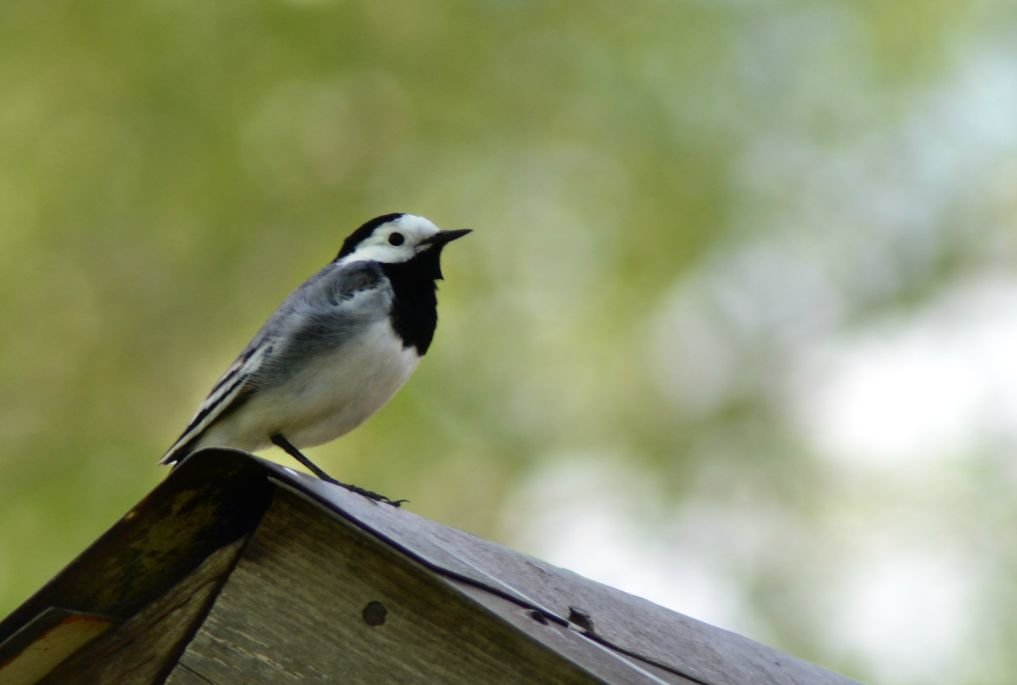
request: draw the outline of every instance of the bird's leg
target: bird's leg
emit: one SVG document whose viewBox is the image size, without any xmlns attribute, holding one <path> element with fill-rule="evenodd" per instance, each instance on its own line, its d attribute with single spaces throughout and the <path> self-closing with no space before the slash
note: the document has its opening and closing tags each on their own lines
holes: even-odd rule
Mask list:
<svg viewBox="0 0 1017 685">
<path fill-rule="evenodd" d="M 304 455 L 281 434 L 277 433 L 269 437 L 271 442 L 282 449 L 288 454 L 310 470 L 320 479 L 342 487 L 350 491 L 376 501 L 388 504 L 397 507 L 408 500 L 403 499 L 393 500 L 381 494 L 354 485 L 343 483 L 335 479 Z"/>
<path fill-rule="evenodd" d="M 275 434 L 270 438 L 273 443 L 282 449 L 314 473 L 318 478 L 336 484 L 341 485 L 343 484 L 333 478 L 304 455 L 281 434 Z"/>
</svg>

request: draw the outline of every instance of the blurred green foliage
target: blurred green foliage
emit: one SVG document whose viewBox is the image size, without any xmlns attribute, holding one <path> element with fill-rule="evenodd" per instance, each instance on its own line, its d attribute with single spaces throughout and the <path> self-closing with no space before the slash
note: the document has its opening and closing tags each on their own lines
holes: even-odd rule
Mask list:
<svg viewBox="0 0 1017 685">
<path fill-rule="evenodd" d="M 834 339 L 881 317 L 922 306 L 960 278 L 1013 251 L 1013 138 L 969 133 L 944 102 L 971 96 L 977 113 L 1006 105 L 963 85 L 980 81 L 985 63 L 1014 67 L 1014 6 L 1002 0 L 843 3 L 455 1 L 415 3 L 308 0 L 244 3 L 9 1 L 0 8 L 0 568 L 0 614 L 19 604 L 166 474 L 156 463 L 223 368 L 287 292 L 333 256 L 347 233 L 372 215 L 402 210 L 477 231 L 446 254 L 437 343 L 414 379 L 380 414 L 349 436 L 312 452 L 320 464 L 345 479 L 410 501 L 424 515 L 513 544 L 513 494 L 556 454 L 615 454 L 625 469 L 650 476 L 653 489 L 628 493 L 671 511 L 695 493 L 753 518 L 755 502 L 779 503 L 807 542 L 840 540 L 827 524 L 857 505 L 784 415 L 775 385 L 803 342 Z M 881 673 L 875 660 L 813 627 L 835 621 L 821 600 L 830 586 L 802 549 L 770 549 L 737 575 L 751 635 L 865 680 Z M 697 305 L 716 336 L 690 341 L 668 327 L 670 305 L 703 287 L 710 295 Z M 969 683 L 989 682 L 1016 666 L 1005 643 L 983 646 Z M 786 264 L 787 283 L 779 287 L 737 260 L 756 247 Z M 1012 603 L 984 613 L 982 627 L 1015 638 Z M 699 357 L 720 361 L 715 371 L 696 376 Z M 694 371 L 670 374 L 667 360 L 680 358 Z M 997 521 L 1012 520 L 1013 508 L 999 504 Z M 958 513 L 978 500 L 951 499 Z M 563 497 L 578 485 L 560 481 Z M 648 532 L 665 517 L 644 520 Z"/>
</svg>

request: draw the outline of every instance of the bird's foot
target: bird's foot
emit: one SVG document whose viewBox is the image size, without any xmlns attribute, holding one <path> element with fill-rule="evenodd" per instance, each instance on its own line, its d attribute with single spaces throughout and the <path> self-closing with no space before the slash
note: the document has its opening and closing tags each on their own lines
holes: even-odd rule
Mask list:
<svg viewBox="0 0 1017 685">
<path fill-rule="evenodd" d="M 408 500 L 404 499 L 394 500 L 375 492 L 353 485 L 344 483 L 335 479 L 305 456 L 280 433 L 270 435 L 270 440 L 310 470 L 321 480 L 337 485 L 374 501 L 390 505 L 394 507 L 399 507 Z"/>
<path fill-rule="evenodd" d="M 323 478 L 323 479 L 356 494 L 358 494 L 373 501 L 389 505 L 397 508 L 410 500 L 402 499 L 393 500 L 379 493 L 354 485 L 341 482 L 331 477 Z"/>
</svg>

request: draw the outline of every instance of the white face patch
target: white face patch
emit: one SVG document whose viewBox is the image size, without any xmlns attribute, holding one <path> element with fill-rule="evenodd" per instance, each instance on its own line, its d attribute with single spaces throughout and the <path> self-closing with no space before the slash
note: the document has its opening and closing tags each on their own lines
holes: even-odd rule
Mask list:
<svg viewBox="0 0 1017 685">
<path fill-rule="evenodd" d="M 399 263 L 409 261 L 422 249 L 426 249 L 422 242 L 438 233 L 440 228 L 424 217 L 406 214 L 392 221 L 379 225 L 370 236 L 361 242 L 352 253 L 341 259 L 339 263 L 348 263 L 360 261 L 375 261 L 385 263 Z"/>
</svg>

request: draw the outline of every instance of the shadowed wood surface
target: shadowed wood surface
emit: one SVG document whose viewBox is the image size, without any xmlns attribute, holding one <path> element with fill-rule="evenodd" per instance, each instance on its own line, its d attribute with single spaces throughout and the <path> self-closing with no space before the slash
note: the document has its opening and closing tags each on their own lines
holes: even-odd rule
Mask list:
<svg viewBox="0 0 1017 685">
<path fill-rule="evenodd" d="M 80 650 L 51 672 L 39 685 L 65 685 L 72 683 L 87 685 L 147 685 L 160 682 L 171 667 L 173 659 L 196 628 L 225 578 L 245 542 L 241 539 L 216 551 L 197 569 L 130 619 Z"/>
<path fill-rule="evenodd" d="M 266 505 L 271 491 L 262 474 L 252 468 L 243 453 L 219 451 L 208 459 L 194 460 L 186 468 L 177 468 L 154 490 L 33 596 L 0 622 L 0 664 L 6 659 L 5 640 L 21 626 L 51 607 L 64 607 L 123 620 L 157 597 L 195 568 L 212 552 L 249 531 Z"/>
</svg>

